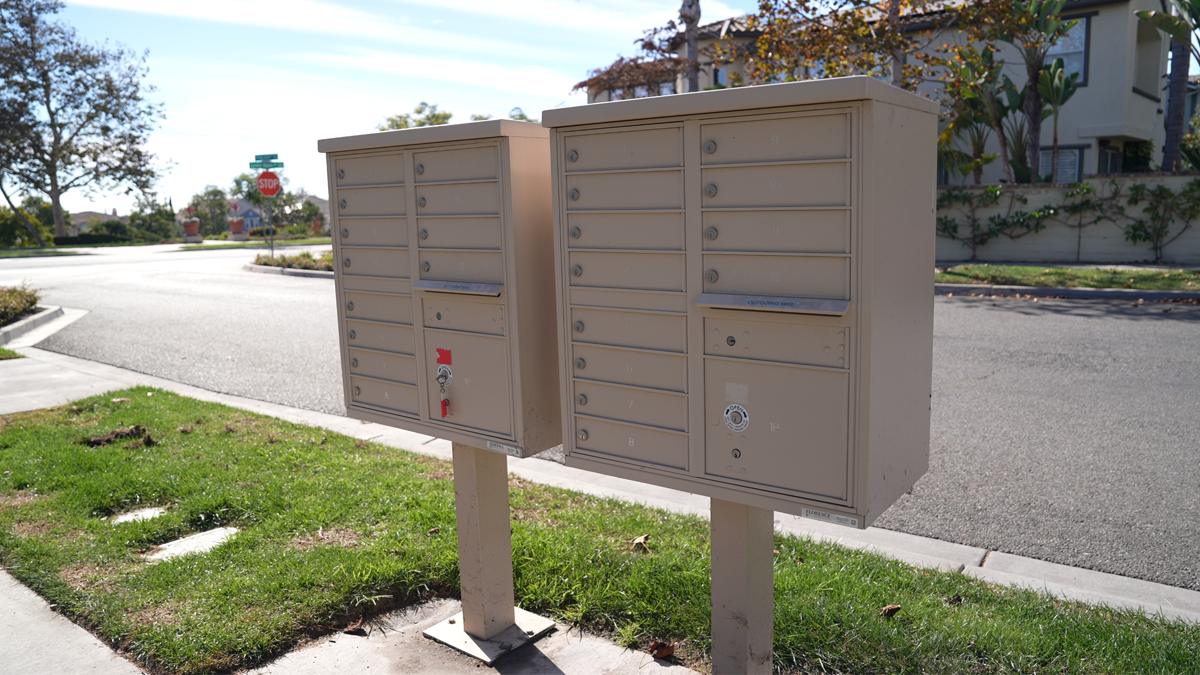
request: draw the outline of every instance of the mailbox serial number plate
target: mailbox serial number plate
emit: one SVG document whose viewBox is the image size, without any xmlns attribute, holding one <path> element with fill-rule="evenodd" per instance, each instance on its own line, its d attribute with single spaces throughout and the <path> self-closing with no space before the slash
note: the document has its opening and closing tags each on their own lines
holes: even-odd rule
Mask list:
<svg viewBox="0 0 1200 675">
<path fill-rule="evenodd" d="M 802 511 L 802 517 L 810 518 L 830 523 L 857 528 L 859 519 L 812 509 L 804 508 Z"/>
<path fill-rule="evenodd" d="M 520 456 L 520 452 L 518 448 L 489 440 L 486 444 L 487 445 L 487 449 L 504 453 L 510 455 L 518 457 Z"/>
</svg>

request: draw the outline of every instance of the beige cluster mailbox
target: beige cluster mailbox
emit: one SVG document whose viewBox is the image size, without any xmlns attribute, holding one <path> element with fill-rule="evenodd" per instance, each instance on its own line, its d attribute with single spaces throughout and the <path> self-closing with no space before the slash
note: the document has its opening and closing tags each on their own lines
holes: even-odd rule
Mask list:
<svg viewBox="0 0 1200 675">
<path fill-rule="evenodd" d="M 348 415 L 521 457 L 558 445 L 561 431 L 555 328 L 548 130 L 536 125 L 506 119 L 321 140 L 318 148 L 327 155 L 345 397 Z"/>
<path fill-rule="evenodd" d="M 564 438 L 569 466 L 708 495 L 722 500 L 864 528 L 927 471 L 933 316 L 932 291 L 936 105 L 870 78 L 858 77 L 650 98 L 545 111 L 543 124 L 552 129 Z"/>
</svg>

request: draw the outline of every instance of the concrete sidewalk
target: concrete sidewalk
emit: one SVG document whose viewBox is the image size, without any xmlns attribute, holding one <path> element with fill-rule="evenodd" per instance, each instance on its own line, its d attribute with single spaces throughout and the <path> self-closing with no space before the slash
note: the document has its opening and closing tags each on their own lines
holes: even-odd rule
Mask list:
<svg viewBox="0 0 1200 675">
<path fill-rule="evenodd" d="M 859 531 L 777 513 L 774 521 L 779 531 L 873 551 L 919 566 L 955 570 L 996 583 L 1041 589 L 1061 598 L 1134 609 L 1192 622 L 1200 621 L 1200 592 L 875 528 Z M 65 308 L 61 317 L 14 340 L 7 346 L 28 358 L 0 362 L 0 415 L 65 404 L 79 398 L 134 385 L 146 385 L 193 397 L 447 459 L 452 456 L 449 441 L 338 416 L 223 394 L 91 361 L 37 349 L 34 345 L 87 313 Z M 261 671 L 273 673 L 299 673 L 373 669 L 400 673 L 477 671 L 473 662 L 454 662 L 448 649 L 430 646 L 431 653 L 445 657 L 432 672 L 428 660 L 397 661 L 395 650 L 383 650 L 380 642 L 351 636 L 331 636 L 311 647 L 290 654 Z M 509 472 L 525 479 L 603 497 L 611 497 L 672 511 L 708 517 L 708 498 L 577 470 L 550 461 L 509 459 Z M 578 661 L 575 643 L 568 651 L 553 641 L 567 639 L 562 626 L 556 636 L 543 639 L 533 651 L 545 658 L 525 670 L 511 670 L 502 659 L 494 666 L 502 672 L 578 672 L 639 673 L 647 663 L 668 666 L 596 638 L 574 635 L 572 642 L 587 641 L 590 656 Z M 5 623 L 0 624 L 6 639 L 0 642 L 0 673 L 28 653 L 28 642 L 9 640 L 5 624 L 10 620 L 48 628 L 64 621 L 42 600 L 21 599 L 20 592 L 30 593 L 5 574 L 0 576 L 0 605 Z M 37 640 L 37 644 L 55 644 L 55 659 L 75 653 L 82 662 L 95 664 L 95 669 L 67 668 L 72 672 L 122 673 L 129 663 L 87 641 L 91 634 L 70 624 L 64 627 L 81 633 L 71 643 Z M 404 610 L 380 619 L 394 630 L 377 638 L 399 646 L 421 631 L 395 627 L 422 623 L 453 609 L 424 607 Z"/>
</svg>

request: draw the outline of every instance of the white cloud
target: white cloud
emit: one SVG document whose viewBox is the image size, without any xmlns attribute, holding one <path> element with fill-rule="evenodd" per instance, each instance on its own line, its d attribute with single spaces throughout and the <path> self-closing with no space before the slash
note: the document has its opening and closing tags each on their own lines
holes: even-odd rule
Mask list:
<svg viewBox="0 0 1200 675">
<path fill-rule="evenodd" d="M 551 26 L 562 33 L 604 30 L 637 35 L 644 30 L 663 25 L 668 21 L 677 17 L 680 4 L 679 0 L 538 0 L 510 0 L 502 3 L 491 0 L 457 0 L 451 9 L 444 0 L 393 0 L 396 4 L 423 7 L 449 9 L 458 12 L 509 18 L 523 23 Z M 703 22 L 713 22 L 744 13 L 720 2 L 706 0 L 702 4 Z"/>
</svg>

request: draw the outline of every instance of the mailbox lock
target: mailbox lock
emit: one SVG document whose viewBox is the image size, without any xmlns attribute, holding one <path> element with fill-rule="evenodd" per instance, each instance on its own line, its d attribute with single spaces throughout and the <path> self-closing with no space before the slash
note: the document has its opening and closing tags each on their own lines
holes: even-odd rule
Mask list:
<svg viewBox="0 0 1200 675">
<path fill-rule="evenodd" d="M 419 233 L 419 238 L 422 240 L 426 240 L 428 237 L 428 233 L 426 229 L 422 229 Z"/>
<path fill-rule="evenodd" d="M 578 437 L 580 441 L 586 441 L 588 438 L 588 432 L 585 430 L 580 430 L 578 433 Z"/>
<path fill-rule="evenodd" d="M 582 265 L 575 265 L 572 269 L 573 276 L 577 277 L 581 277 L 583 273 Z"/>
<path fill-rule="evenodd" d="M 356 338 L 356 331 L 352 329 L 349 333 L 349 339 L 351 340 L 355 340 Z"/>
<path fill-rule="evenodd" d="M 349 268 L 351 266 L 351 262 L 350 258 L 345 258 L 343 262 L 343 264 L 345 268 Z"/>
<path fill-rule="evenodd" d="M 573 149 L 568 154 L 568 161 L 573 162 L 578 161 L 579 155 L 578 151 Z"/>
<path fill-rule="evenodd" d="M 349 232 L 348 228 L 343 228 L 341 232 L 343 240 L 344 239 L 349 237 Z"/>
<path fill-rule="evenodd" d="M 706 274 L 706 278 L 707 282 L 711 284 L 717 282 L 719 275 L 716 270 L 709 270 Z"/>
<path fill-rule="evenodd" d="M 361 394 L 361 389 L 359 386 L 355 386 L 354 389 L 354 394 L 357 396 Z"/>
<path fill-rule="evenodd" d="M 353 358 L 351 362 L 352 368 L 357 368 L 358 366 L 358 360 L 357 358 Z"/>
<path fill-rule="evenodd" d="M 349 311 L 353 311 L 354 309 L 354 304 L 351 300 L 350 302 L 347 302 L 347 310 Z"/>
<path fill-rule="evenodd" d="M 431 268 L 430 262 L 426 261 L 422 263 L 422 271 L 425 272 L 429 272 Z"/>
<path fill-rule="evenodd" d="M 704 149 L 707 154 L 714 154 L 717 148 L 717 144 L 714 140 L 709 140 L 705 145 Z"/>
<path fill-rule="evenodd" d="M 345 173 L 344 169 L 339 169 L 337 175 L 339 179 L 344 179 L 345 177 Z"/>
<path fill-rule="evenodd" d="M 347 205 L 347 201 L 345 199 L 341 199 L 339 202 L 339 206 L 341 209 L 345 209 Z"/>
<path fill-rule="evenodd" d="M 438 321 L 442 320 L 442 314 L 441 312 L 437 312 L 436 314 L 436 318 Z"/>
<path fill-rule="evenodd" d="M 581 229 L 578 227 L 573 227 L 570 231 L 571 238 L 575 239 L 579 239 L 581 236 Z"/>
<path fill-rule="evenodd" d="M 586 368 L 586 362 L 584 358 L 580 357 L 575 360 L 575 365 L 576 369 L 582 370 Z"/>
<path fill-rule="evenodd" d="M 740 449 L 736 448 L 735 447 L 732 451 L 732 455 L 735 459 L 741 457 L 741 453 Z"/>
<path fill-rule="evenodd" d="M 574 188 L 570 191 L 569 196 L 572 201 L 577 201 L 580 197 L 580 192 L 578 188 Z"/>
<path fill-rule="evenodd" d="M 711 198 L 716 196 L 717 192 L 718 192 L 716 184 L 710 184 L 705 187 L 705 195 Z"/>
<path fill-rule="evenodd" d="M 736 345 L 736 340 L 734 336 L 728 336 L 726 340 L 727 345 L 731 347 Z"/>
<path fill-rule="evenodd" d="M 418 200 L 418 206 L 423 208 L 424 207 L 425 207 L 427 202 L 425 197 L 420 197 Z"/>
<path fill-rule="evenodd" d="M 577 397 L 578 405 L 581 406 L 585 406 L 587 403 L 587 398 L 585 394 L 581 394 Z"/>
<path fill-rule="evenodd" d="M 418 175 L 423 175 L 424 171 L 424 167 L 423 164 L 418 164 L 416 168 L 416 171 Z"/>
<path fill-rule="evenodd" d="M 705 233 L 707 240 L 716 240 L 718 237 L 718 232 L 717 228 L 713 227 L 709 227 Z"/>
<path fill-rule="evenodd" d="M 576 321 L 574 325 L 574 330 L 576 333 L 580 333 L 584 332 L 585 327 L 584 322 L 580 321 Z"/>
</svg>

